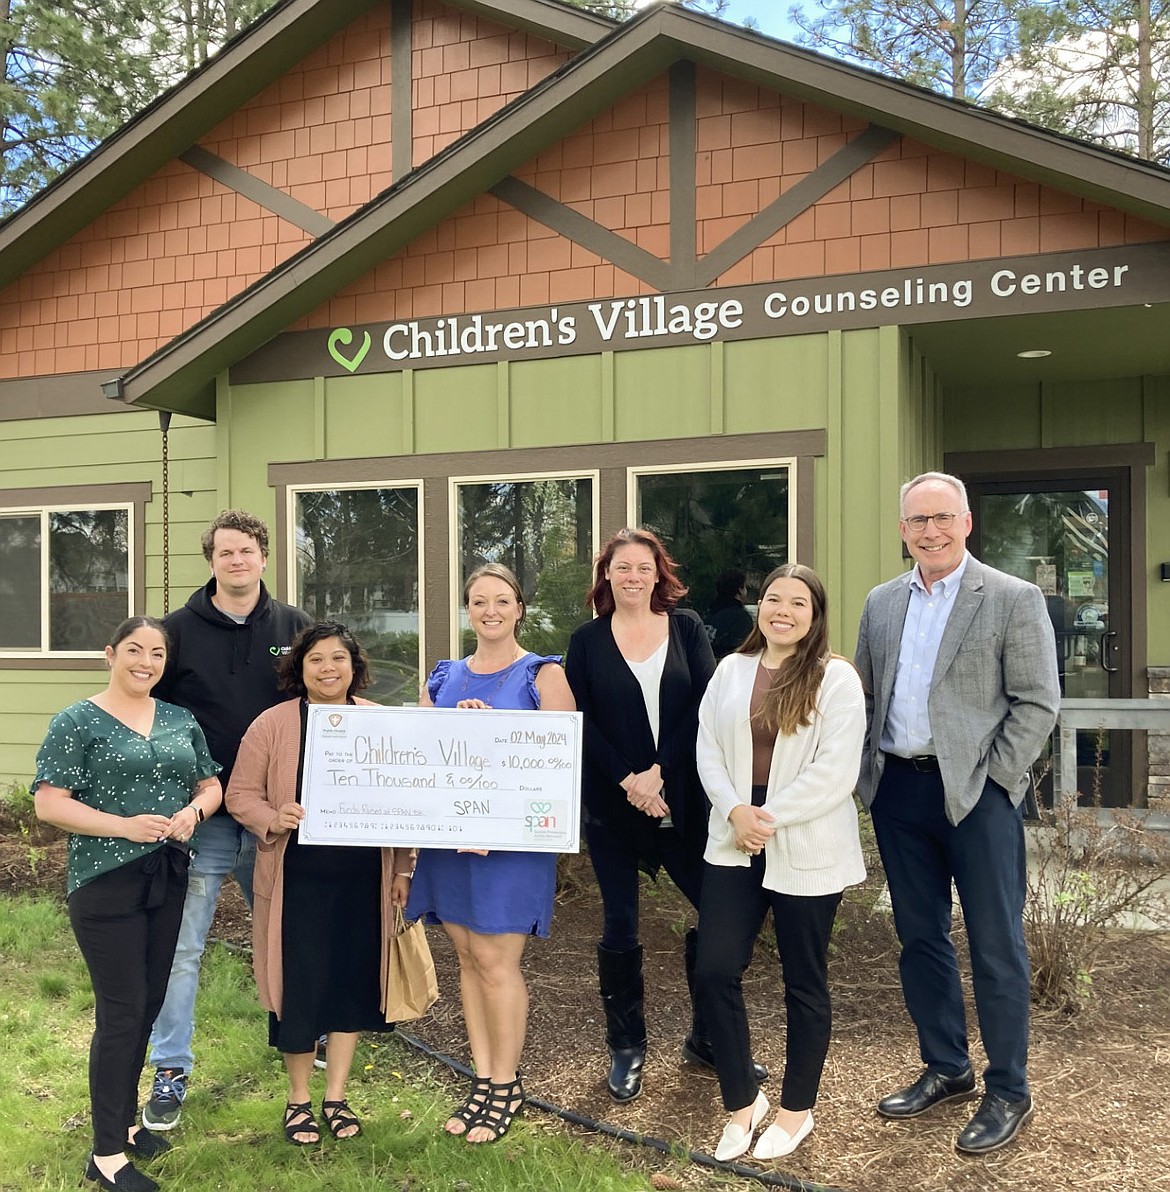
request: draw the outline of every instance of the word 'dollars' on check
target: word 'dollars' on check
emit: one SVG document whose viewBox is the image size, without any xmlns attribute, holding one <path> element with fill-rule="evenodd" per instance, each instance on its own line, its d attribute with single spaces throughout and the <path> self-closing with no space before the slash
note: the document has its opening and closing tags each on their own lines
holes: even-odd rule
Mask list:
<svg viewBox="0 0 1170 1192">
<path fill-rule="evenodd" d="M 302 798 L 306 814 L 300 826 L 299 841 L 308 844 L 579 852 L 581 745 L 581 713 L 572 712 L 515 711 L 309 705 Z"/>
</svg>

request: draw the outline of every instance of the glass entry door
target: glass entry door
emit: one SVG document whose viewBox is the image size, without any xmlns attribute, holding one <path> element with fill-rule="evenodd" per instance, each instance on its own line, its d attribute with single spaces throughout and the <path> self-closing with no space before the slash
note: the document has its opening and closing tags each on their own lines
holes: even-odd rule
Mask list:
<svg viewBox="0 0 1170 1192">
<path fill-rule="evenodd" d="M 1102 699 L 1128 697 L 1130 635 L 1125 613 L 1130 604 L 1124 586 L 1129 572 L 1121 557 L 1127 546 L 1119 529 L 1129 521 L 1124 506 L 1127 496 L 1115 477 L 1082 477 L 1031 482 L 974 483 L 968 488 L 973 512 L 972 554 L 994 567 L 1037 584 L 1045 595 L 1053 630 L 1062 697 Z M 1082 801 L 1115 806 L 1131 804 L 1132 743 L 1128 732 L 1078 732 L 1077 775 Z M 1041 785 L 1042 798 L 1051 801 L 1051 774 Z"/>
</svg>

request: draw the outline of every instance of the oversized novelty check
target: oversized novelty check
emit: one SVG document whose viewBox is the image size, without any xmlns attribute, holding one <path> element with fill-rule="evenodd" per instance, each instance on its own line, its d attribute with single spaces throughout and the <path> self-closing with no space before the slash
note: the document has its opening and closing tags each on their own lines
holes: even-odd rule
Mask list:
<svg viewBox="0 0 1170 1192">
<path fill-rule="evenodd" d="M 574 712 L 434 709 L 309 705 L 302 792 L 305 814 L 298 836 L 304 844 L 579 852 L 581 748 L 581 714 Z"/>
</svg>

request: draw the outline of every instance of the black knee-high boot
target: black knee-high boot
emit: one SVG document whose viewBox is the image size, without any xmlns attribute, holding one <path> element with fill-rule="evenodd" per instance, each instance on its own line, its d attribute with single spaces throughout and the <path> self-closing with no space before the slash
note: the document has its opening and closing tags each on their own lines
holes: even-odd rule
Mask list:
<svg viewBox="0 0 1170 1192">
<path fill-rule="evenodd" d="M 684 954 L 686 977 L 692 1005 L 692 1018 L 690 1031 L 682 1046 L 682 1057 L 684 1061 L 710 1068 L 715 1068 L 713 1052 L 702 1016 L 701 1006 L 696 997 L 695 971 L 696 967 L 698 931 L 693 927 L 686 932 L 684 940 Z M 768 1079 L 768 1068 L 753 1060 L 753 1067 L 757 1081 Z"/>
<path fill-rule="evenodd" d="M 625 951 L 615 951 L 597 945 L 600 990 L 606 1018 L 606 1041 L 611 1060 L 607 1083 L 609 1093 L 616 1102 L 625 1102 L 635 1098 L 641 1093 L 641 1075 L 646 1053 L 646 1034 L 644 1014 L 643 949 L 640 945 Z"/>
</svg>

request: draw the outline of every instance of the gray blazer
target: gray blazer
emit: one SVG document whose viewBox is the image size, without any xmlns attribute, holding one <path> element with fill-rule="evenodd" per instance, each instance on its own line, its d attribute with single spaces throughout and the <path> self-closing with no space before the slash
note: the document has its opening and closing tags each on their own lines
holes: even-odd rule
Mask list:
<svg viewBox="0 0 1170 1192">
<path fill-rule="evenodd" d="M 928 704 L 931 730 L 939 758 L 948 820 L 955 825 L 977 804 L 988 775 L 1007 791 L 1017 806 L 1025 794 L 1028 767 L 1036 760 L 1055 724 L 1060 698 L 1054 635 L 1042 593 L 1036 586 L 985 565 L 970 555 L 936 658 Z M 895 679 L 902 632 L 910 596 L 910 572 L 871 590 L 864 606 L 855 661 L 865 690 L 868 722 L 857 791 L 867 808 L 872 804 L 885 765 L 880 743 Z"/>
</svg>

